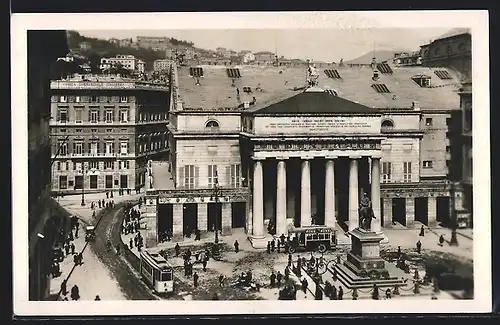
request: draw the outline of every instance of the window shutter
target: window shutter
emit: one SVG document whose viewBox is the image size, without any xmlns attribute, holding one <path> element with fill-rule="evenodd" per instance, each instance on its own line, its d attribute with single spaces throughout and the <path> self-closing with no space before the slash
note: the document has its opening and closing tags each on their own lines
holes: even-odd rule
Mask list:
<svg viewBox="0 0 500 325">
<path fill-rule="evenodd" d="M 75 154 L 76 152 L 76 144 L 74 141 L 72 144 L 72 153 Z"/>
<path fill-rule="evenodd" d="M 227 166 L 225 167 L 226 171 L 226 184 L 230 187 L 232 187 L 231 180 L 231 166 Z"/>
<path fill-rule="evenodd" d="M 115 152 L 115 143 L 112 143 L 111 147 L 112 151 L 112 154 L 116 153 Z"/>
<path fill-rule="evenodd" d="M 178 180 L 177 179 L 178 186 L 182 188 L 184 185 L 184 167 L 180 167 L 179 169 L 179 173 Z"/>
<path fill-rule="evenodd" d="M 100 144 L 98 141 L 96 144 L 96 149 L 98 155 L 100 152 Z"/>
<path fill-rule="evenodd" d="M 199 168 L 197 165 L 195 168 L 195 188 L 198 188 L 199 186 Z"/>
</svg>

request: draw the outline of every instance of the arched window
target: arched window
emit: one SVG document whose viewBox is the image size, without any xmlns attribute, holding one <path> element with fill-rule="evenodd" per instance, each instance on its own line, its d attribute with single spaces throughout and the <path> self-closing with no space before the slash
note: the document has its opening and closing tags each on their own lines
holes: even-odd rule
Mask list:
<svg viewBox="0 0 500 325">
<path fill-rule="evenodd" d="M 384 120 L 381 125 L 382 128 L 392 128 L 394 127 L 394 123 L 390 120 L 386 119 L 388 120 Z"/>
<path fill-rule="evenodd" d="M 217 121 L 211 120 L 207 122 L 205 126 L 207 128 L 219 128 L 219 123 Z"/>
</svg>

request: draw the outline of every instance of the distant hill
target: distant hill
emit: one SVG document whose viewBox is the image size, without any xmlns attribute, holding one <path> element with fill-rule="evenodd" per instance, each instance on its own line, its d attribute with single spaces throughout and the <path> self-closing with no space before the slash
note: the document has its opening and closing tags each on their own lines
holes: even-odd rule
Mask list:
<svg viewBox="0 0 500 325">
<path fill-rule="evenodd" d="M 97 71 L 101 57 L 113 57 L 117 55 L 132 55 L 146 63 L 146 70 L 152 70 L 153 62 L 158 59 L 165 59 L 165 51 L 156 51 L 144 48 L 120 47 L 104 39 L 93 38 L 84 36 L 75 31 L 68 31 L 67 34 L 68 46 L 71 51 L 86 56 L 90 62 L 93 70 Z M 193 46 L 194 43 L 175 39 L 169 39 L 178 45 L 183 44 L 187 46 Z M 90 44 L 90 49 L 80 49 L 80 43 L 87 42 Z"/>
<path fill-rule="evenodd" d="M 375 53 L 375 57 L 377 61 L 377 62 L 381 62 L 393 59 L 395 54 L 396 53 L 408 51 L 409 50 L 376 50 Z M 374 58 L 374 53 L 375 52 L 371 51 L 367 53 L 350 61 L 344 62 L 344 64 L 370 64 L 372 61 L 373 56 Z"/>
</svg>

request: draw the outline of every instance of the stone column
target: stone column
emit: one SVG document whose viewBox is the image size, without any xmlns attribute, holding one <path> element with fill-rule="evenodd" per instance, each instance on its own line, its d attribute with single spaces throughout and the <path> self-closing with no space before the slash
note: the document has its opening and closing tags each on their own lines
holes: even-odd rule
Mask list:
<svg viewBox="0 0 500 325">
<path fill-rule="evenodd" d="M 179 241 L 179 240 L 183 240 L 184 236 L 183 235 L 183 204 L 173 204 L 173 230 L 172 228 L 173 235 L 173 239 Z"/>
<path fill-rule="evenodd" d="M 157 220 L 158 216 L 157 201 L 156 197 L 146 197 L 145 202 L 142 206 L 142 210 L 141 215 L 146 221 L 146 233 L 145 244 L 146 248 L 156 247 L 158 243 L 158 237 Z"/>
<path fill-rule="evenodd" d="M 411 227 L 414 225 L 415 217 L 415 201 L 414 197 L 408 197 L 404 200 L 406 200 L 406 227 Z"/>
<path fill-rule="evenodd" d="M 287 214 L 287 197 L 286 174 L 286 169 L 285 158 L 278 158 L 279 160 L 277 166 L 277 183 L 276 206 L 276 233 L 278 237 L 282 234 L 287 234 L 286 220 Z"/>
<path fill-rule="evenodd" d="M 359 201 L 358 170 L 358 161 L 359 157 L 350 157 L 349 180 L 349 188 L 348 221 L 348 230 L 351 231 L 359 226 Z"/>
<path fill-rule="evenodd" d="M 372 220 L 372 224 L 371 229 L 376 232 L 381 232 L 381 219 L 380 196 L 380 157 L 371 157 L 371 198 L 372 208 L 374 213 L 375 219 Z"/>
<path fill-rule="evenodd" d="M 310 170 L 309 157 L 303 158 L 301 172 L 301 227 L 307 226 L 311 226 L 311 189 Z"/>
<path fill-rule="evenodd" d="M 384 214 L 382 218 L 383 220 L 382 224 L 384 227 L 385 228 L 392 228 L 392 198 L 385 198 L 383 199 L 384 209 Z"/>
<path fill-rule="evenodd" d="M 207 231 L 207 205 L 208 207 L 207 203 L 198 203 L 197 210 L 198 208 L 198 229 L 201 231 Z"/>
<path fill-rule="evenodd" d="M 336 223 L 335 208 L 335 189 L 334 166 L 334 162 L 333 157 L 327 157 L 326 163 L 325 182 L 325 225 L 329 227 L 335 227 Z"/>
<path fill-rule="evenodd" d="M 436 197 L 432 196 L 431 196 L 427 198 L 428 208 L 428 219 L 427 217 L 428 223 L 428 227 L 436 227 L 437 225 L 437 214 L 436 201 Z"/>
<path fill-rule="evenodd" d="M 221 218 L 223 219 L 221 220 L 222 226 L 222 234 L 225 235 L 229 235 L 231 234 L 232 222 L 232 208 L 231 203 L 221 203 L 222 207 Z"/>
<path fill-rule="evenodd" d="M 252 228 L 253 232 L 252 233 L 254 237 L 259 238 L 264 238 L 264 214 L 263 207 L 264 203 L 263 186 L 263 173 L 262 162 L 259 160 L 254 160 L 254 165 L 253 188 L 253 206 L 252 210 L 253 216 Z"/>
</svg>

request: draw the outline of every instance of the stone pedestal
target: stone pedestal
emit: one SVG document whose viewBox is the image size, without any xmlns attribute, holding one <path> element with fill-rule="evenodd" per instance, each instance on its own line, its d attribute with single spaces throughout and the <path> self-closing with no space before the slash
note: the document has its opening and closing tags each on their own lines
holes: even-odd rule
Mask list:
<svg viewBox="0 0 500 325">
<path fill-rule="evenodd" d="M 386 267 L 385 262 L 380 256 L 380 242 L 384 240 L 384 235 L 372 231 L 368 231 L 358 228 L 349 232 L 351 239 L 351 250 L 347 256 L 347 260 L 342 264 L 334 265 L 340 282 L 349 289 L 356 288 L 371 288 L 375 283 L 380 287 L 393 287 L 399 285 L 405 285 L 402 279 L 390 274 Z"/>
</svg>

